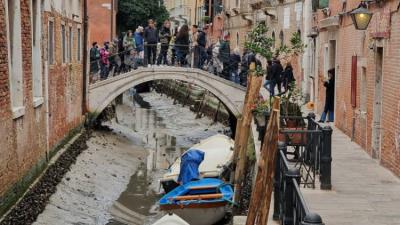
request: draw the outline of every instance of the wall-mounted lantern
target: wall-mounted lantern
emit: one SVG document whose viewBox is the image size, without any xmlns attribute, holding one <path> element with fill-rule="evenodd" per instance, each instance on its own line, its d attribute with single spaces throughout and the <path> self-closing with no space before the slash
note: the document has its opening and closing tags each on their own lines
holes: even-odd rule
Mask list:
<svg viewBox="0 0 400 225">
<path fill-rule="evenodd" d="M 350 12 L 350 15 L 353 21 L 354 25 L 357 30 L 366 30 L 372 18 L 373 14 L 373 13 L 368 10 L 365 2 L 361 2 L 361 3 L 358 8 Z"/>
</svg>

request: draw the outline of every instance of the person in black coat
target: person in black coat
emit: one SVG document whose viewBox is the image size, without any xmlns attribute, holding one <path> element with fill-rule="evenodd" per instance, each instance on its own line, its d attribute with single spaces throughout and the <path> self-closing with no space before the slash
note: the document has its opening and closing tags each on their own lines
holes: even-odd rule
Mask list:
<svg viewBox="0 0 400 225">
<path fill-rule="evenodd" d="M 291 89 L 293 88 L 292 83 L 296 81 L 293 74 L 293 68 L 290 62 L 288 62 L 282 74 L 282 82 L 286 92 Z"/>
<path fill-rule="evenodd" d="M 239 84 L 240 84 L 239 69 L 239 63 L 241 62 L 240 51 L 238 48 L 235 48 L 233 52 L 230 57 L 230 66 L 231 78 L 230 76 L 231 81 L 236 83 Z"/>
<path fill-rule="evenodd" d="M 278 88 L 279 94 L 283 93 L 282 92 L 281 87 L 281 78 L 283 70 L 280 60 L 276 59 L 273 62 L 271 69 L 271 86 L 270 90 L 271 96 L 274 96 L 275 94 L 275 86 L 279 87 Z"/>
<path fill-rule="evenodd" d="M 156 60 L 157 47 L 158 39 L 158 33 L 154 20 L 150 19 L 148 22 L 148 27 L 145 28 L 144 35 L 145 55 L 146 64 L 154 64 Z"/>
<path fill-rule="evenodd" d="M 160 31 L 159 36 L 160 41 L 161 45 L 160 53 L 159 53 L 157 61 L 157 65 L 160 65 L 162 62 L 165 66 L 165 64 L 168 64 L 167 56 L 169 47 L 169 44 L 172 36 L 171 35 L 170 27 L 171 25 L 169 20 L 165 20 L 164 24 Z"/>
<path fill-rule="evenodd" d="M 187 25 L 183 25 L 179 30 L 177 35 L 176 36 L 175 45 L 176 55 L 179 66 L 186 66 L 187 64 L 187 62 L 186 57 L 189 52 L 189 28 Z"/>
<path fill-rule="evenodd" d="M 271 92 L 271 88 L 272 72 L 272 60 L 269 60 L 268 58 L 267 62 L 266 79 L 265 83 L 264 84 L 264 88 L 268 90 L 270 92 Z"/>
<path fill-rule="evenodd" d="M 323 123 L 326 119 L 327 114 L 328 116 L 328 122 L 333 122 L 334 120 L 334 104 L 335 86 L 335 69 L 330 69 L 328 72 L 329 79 L 323 83 L 326 89 L 326 97 L 324 110 L 322 114 L 319 122 Z"/>
</svg>

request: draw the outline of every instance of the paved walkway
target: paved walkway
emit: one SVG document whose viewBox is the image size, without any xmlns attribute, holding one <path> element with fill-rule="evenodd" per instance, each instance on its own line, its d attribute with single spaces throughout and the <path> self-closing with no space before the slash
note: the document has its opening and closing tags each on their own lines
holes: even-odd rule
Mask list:
<svg viewBox="0 0 400 225">
<path fill-rule="evenodd" d="M 362 148 L 350 140 L 351 139 L 339 130 L 334 128 L 332 148 L 332 183 L 333 187 L 332 191 L 325 191 L 309 189 L 302 189 L 303 194 L 311 210 L 318 213 L 322 216 L 325 225 L 400 225 L 400 179 L 383 167 L 376 161 L 371 158 Z"/>
</svg>

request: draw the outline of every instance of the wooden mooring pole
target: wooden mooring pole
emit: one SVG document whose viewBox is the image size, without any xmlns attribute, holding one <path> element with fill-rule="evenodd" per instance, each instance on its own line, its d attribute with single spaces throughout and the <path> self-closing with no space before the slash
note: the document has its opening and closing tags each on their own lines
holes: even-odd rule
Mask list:
<svg viewBox="0 0 400 225">
<path fill-rule="evenodd" d="M 250 130 L 252 119 L 252 112 L 253 106 L 258 98 L 262 82 L 263 76 L 258 76 L 254 75 L 256 66 L 254 62 L 250 64 L 250 73 L 248 77 L 248 85 L 245 99 L 243 107 L 242 116 L 238 121 L 235 138 L 234 155 L 234 165 L 236 166 L 234 176 L 234 190 L 235 188 L 234 202 L 238 203 L 242 192 L 242 188 L 244 183 L 245 172 L 247 159 L 247 147 Z"/>
<path fill-rule="evenodd" d="M 275 163 L 277 152 L 277 147 L 279 131 L 280 111 L 280 97 L 274 97 L 272 109 L 263 144 L 261 148 L 260 157 L 257 168 L 257 173 L 255 185 L 252 192 L 249 209 L 246 222 L 246 225 L 266 225 L 268 221 L 269 210 L 271 201 L 272 191 L 273 188 Z"/>
</svg>

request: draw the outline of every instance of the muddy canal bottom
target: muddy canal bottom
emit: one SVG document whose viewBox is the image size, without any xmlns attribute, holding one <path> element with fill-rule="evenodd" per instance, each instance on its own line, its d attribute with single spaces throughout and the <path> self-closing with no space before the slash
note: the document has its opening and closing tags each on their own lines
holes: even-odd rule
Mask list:
<svg viewBox="0 0 400 225">
<path fill-rule="evenodd" d="M 124 103 L 116 107 L 116 118 L 105 123 L 111 128 L 112 132 L 96 131 L 88 141 L 89 148 L 78 157 L 76 162 L 57 187 L 57 191 L 51 198 L 45 210 L 38 218 L 35 224 L 81 225 L 85 224 L 132 225 L 130 224 L 144 225 L 151 224 L 164 214 L 158 210 L 158 201 L 162 196 L 159 178 L 166 172 L 168 168 L 185 150 L 203 139 L 218 133 L 224 133 L 228 128 L 221 124 L 212 122 L 209 118 L 195 119 L 196 115 L 189 110 L 189 108 L 173 104 L 173 100 L 153 92 L 142 94 L 143 99 L 152 105 L 149 109 L 142 108 L 133 102 L 133 98 L 127 94 L 124 95 Z"/>
<path fill-rule="evenodd" d="M 137 170 L 132 176 L 126 189 L 114 204 L 110 211 L 114 218 L 107 224 L 111 225 L 132 224 L 151 224 L 163 215 L 159 210 L 157 202 L 161 197 L 162 188 L 160 187 L 159 180 L 173 162 L 188 148 L 197 143 L 202 139 L 206 138 L 215 134 L 224 132 L 227 128 L 220 124 L 212 124 L 212 121 L 206 118 L 195 120 L 196 115 L 187 108 L 183 108 L 178 105 L 173 105 L 173 100 L 152 92 L 142 95 L 144 100 L 150 103 L 151 107 L 150 109 L 141 108 L 134 104 L 132 98 L 128 95 L 124 96 L 124 105 L 117 107 L 117 114 L 113 126 L 118 130 L 123 130 L 133 136 L 139 137 L 142 141 L 142 145 L 146 150 L 148 155 L 144 161 L 138 166 Z"/>
</svg>

